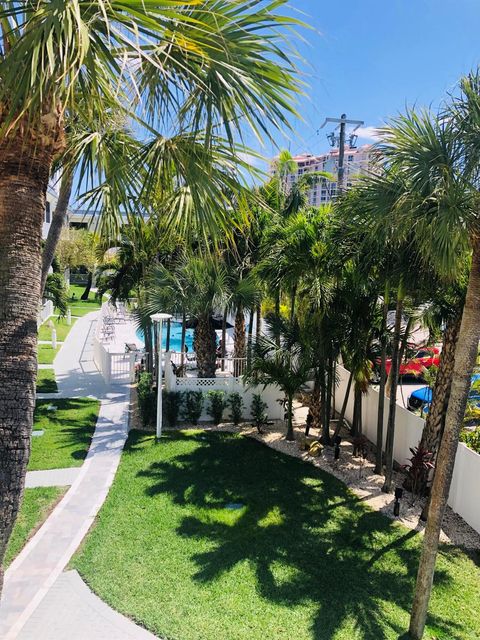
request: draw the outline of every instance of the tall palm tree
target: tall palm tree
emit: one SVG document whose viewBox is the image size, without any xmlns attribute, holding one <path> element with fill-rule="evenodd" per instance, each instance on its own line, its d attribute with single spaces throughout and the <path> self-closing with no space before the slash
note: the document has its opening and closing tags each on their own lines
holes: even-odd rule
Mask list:
<svg viewBox="0 0 480 640">
<path fill-rule="evenodd" d="M 419 567 L 409 630 L 412 638 L 419 640 L 423 635 L 432 585 L 441 527 L 449 493 L 460 432 L 463 422 L 472 372 L 476 361 L 480 336 L 480 227 L 478 213 L 478 182 L 480 166 L 480 147 L 478 141 L 480 133 L 480 76 L 478 71 L 461 80 L 461 93 L 447 108 L 447 113 L 437 118 L 428 112 L 418 114 L 411 112 L 395 121 L 391 127 L 385 131 L 386 149 L 412 181 L 414 189 L 423 196 L 420 205 L 403 218 L 404 225 L 413 229 L 421 244 L 425 259 L 435 264 L 441 274 L 452 277 L 459 271 L 460 257 L 470 248 L 472 256 L 465 301 L 457 341 L 450 392 L 441 442 L 437 457 L 435 474 L 431 491 L 427 522 Z"/>
<path fill-rule="evenodd" d="M 197 0 L 148 2 L 99 0 L 97 1 L 0 2 L 0 253 L 3 259 L 0 268 L 0 463 L 3 471 L 0 486 L 0 560 L 3 556 L 20 503 L 29 451 L 35 394 L 36 362 L 36 317 L 41 295 L 41 232 L 47 186 L 55 158 L 64 151 L 66 114 L 75 112 L 75 98 L 80 92 L 88 98 L 89 112 L 108 120 L 112 110 L 136 121 L 155 138 L 146 151 L 150 166 L 175 164 L 178 183 L 191 191 L 197 214 L 204 213 L 206 226 L 228 231 L 228 215 L 206 205 L 213 200 L 225 203 L 225 183 L 212 177 L 221 164 L 223 176 L 230 177 L 229 188 L 236 186 L 232 170 L 241 162 L 232 148 L 239 126 L 249 126 L 257 135 L 265 135 L 267 125 L 285 125 L 288 112 L 292 113 L 292 95 L 298 90 L 293 68 L 285 54 L 285 39 L 275 27 L 293 22 L 277 12 L 283 2 L 263 2 L 254 6 L 249 0 Z M 184 131 L 191 132 L 189 162 L 177 163 L 178 145 L 165 145 L 162 134 L 174 120 Z M 227 140 L 213 162 L 208 152 L 217 145 L 219 135 Z M 202 141 L 196 145 L 195 132 L 204 130 Z"/>
</svg>

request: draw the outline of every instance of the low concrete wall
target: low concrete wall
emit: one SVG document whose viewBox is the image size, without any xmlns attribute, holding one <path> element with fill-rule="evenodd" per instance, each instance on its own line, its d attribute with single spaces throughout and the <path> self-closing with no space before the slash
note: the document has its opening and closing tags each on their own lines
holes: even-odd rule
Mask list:
<svg viewBox="0 0 480 640">
<path fill-rule="evenodd" d="M 480 456 L 460 442 L 457 452 L 453 478 L 448 503 L 452 509 L 477 531 L 480 532 Z M 397 404 L 394 446 L 394 459 L 403 466 L 411 455 L 410 448 L 418 446 L 421 437 L 424 424 L 424 420 Z M 378 391 L 370 388 L 369 392 L 364 396 L 362 410 L 363 432 L 371 442 L 376 443 L 376 435 L 379 395 Z M 343 402 L 348 382 L 349 372 L 341 366 L 337 366 L 339 382 L 335 396 L 336 410 L 339 411 Z M 346 409 L 346 419 L 351 422 L 353 417 L 353 388 Z M 385 398 L 383 443 L 385 447 L 389 399 Z"/>
</svg>

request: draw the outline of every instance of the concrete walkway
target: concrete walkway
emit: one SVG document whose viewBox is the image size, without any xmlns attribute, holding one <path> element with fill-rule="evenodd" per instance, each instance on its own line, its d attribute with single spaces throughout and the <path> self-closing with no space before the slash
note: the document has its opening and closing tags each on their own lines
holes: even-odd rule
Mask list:
<svg viewBox="0 0 480 640">
<path fill-rule="evenodd" d="M 97 312 L 78 319 L 53 363 L 59 388 L 58 394 L 38 394 L 38 397 L 96 397 L 102 400 L 97 425 L 86 460 L 77 472 L 71 487 L 44 524 L 12 563 L 6 572 L 0 612 L 0 639 L 11 640 L 23 637 L 57 640 L 80 638 L 74 635 L 78 601 L 68 609 L 62 594 L 62 572 L 87 532 L 104 501 L 115 475 L 128 430 L 129 387 L 120 385 L 106 387 L 93 362 L 93 347 L 92 340 Z M 98 628 L 100 635 L 82 635 L 86 639 L 100 637 L 104 640 L 115 640 L 122 638 L 146 638 L 144 630 L 139 628 L 137 636 L 132 634 L 133 623 L 116 613 L 114 617 L 118 628 L 110 633 L 112 621 L 99 613 L 96 620 L 91 620 L 92 628 Z M 121 635 L 125 628 L 130 635 Z M 98 610 L 92 605 L 91 611 Z"/>
<path fill-rule="evenodd" d="M 26 480 L 25 487 L 28 488 L 58 486 L 68 486 L 74 483 L 81 471 L 81 467 L 71 467 L 69 468 L 65 468 L 48 470 L 28 471 L 26 475 Z"/>
<path fill-rule="evenodd" d="M 83 581 L 76 571 L 69 571 L 61 574 L 44 599 L 43 606 L 37 609 L 26 624 L 18 637 L 19 640 L 132 640 L 155 640 L 154 636 L 113 610 L 95 595 Z M 68 612 L 68 630 L 65 623 L 65 612 Z M 62 616 L 58 614 L 64 612 Z"/>
</svg>

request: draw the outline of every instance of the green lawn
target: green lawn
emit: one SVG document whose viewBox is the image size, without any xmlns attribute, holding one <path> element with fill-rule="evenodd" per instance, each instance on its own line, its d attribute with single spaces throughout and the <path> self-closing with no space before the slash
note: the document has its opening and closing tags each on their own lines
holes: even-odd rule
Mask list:
<svg viewBox="0 0 480 640">
<path fill-rule="evenodd" d="M 72 318 L 77 317 L 82 317 L 94 311 L 97 311 L 100 307 L 96 306 L 92 306 L 90 303 L 86 303 L 86 305 L 82 307 L 78 306 L 77 302 L 76 305 L 70 307 L 71 309 Z"/>
<path fill-rule="evenodd" d="M 236 435 L 199 431 L 167 433 L 156 446 L 152 436 L 131 432 L 115 481 L 92 531 L 72 562 L 95 592 L 111 605 L 162 637 L 183 640 L 400 640 L 407 629 L 421 537 L 366 507 L 335 478 L 306 463 L 274 451 L 250 439 Z M 480 570 L 476 564 L 457 548 L 441 549 L 425 639 L 474 640 L 480 638 Z"/>
<path fill-rule="evenodd" d="M 33 470 L 62 468 L 80 466 L 85 458 L 88 450 L 95 427 L 100 403 L 96 400 L 85 398 L 73 399 L 37 400 L 34 418 L 34 429 L 38 430 L 42 429 L 46 432 L 41 436 L 32 438 L 32 449 L 28 469 Z M 58 408 L 56 412 L 47 410 L 48 405 L 54 405 Z"/>
<path fill-rule="evenodd" d="M 20 511 L 13 530 L 12 535 L 7 546 L 5 558 L 5 566 L 7 567 L 18 554 L 27 542 L 45 520 L 55 505 L 61 498 L 67 489 L 63 487 L 42 487 L 40 488 L 26 489 Z"/>
<path fill-rule="evenodd" d="M 37 373 L 37 378 L 36 391 L 39 393 L 54 393 L 58 392 L 58 387 L 56 382 L 54 370 L 52 369 L 39 369 Z"/>
<path fill-rule="evenodd" d="M 51 345 L 39 344 L 38 347 L 38 364 L 52 364 L 60 348 L 58 345 L 56 349 L 53 349 Z"/>
<path fill-rule="evenodd" d="M 86 287 L 74 285 L 70 285 L 68 293 L 68 303 L 70 307 L 74 307 L 83 309 L 88 308 L 92 311 L 101 307 L 101 303 L 95 299 L 95 293 L 90 291 L 88 300 L 81 300 L 81 297 Z M 73 316 L 73 310 L 72 313 Z"/>
<path fill-rule="evenodd" d="M 58 341 L 64 341 L 72 327 L 76 319 L 72 318 L 72 322 L 71 326 L 67 325 L 66 318 L 56 318 L 52 317 L 42 324 L 39 329 L 38 336 L 38 340 L 51 340 L 51 329 L 48 325 L 50 319 L 54 323 L 56 331 Z M 73 316 L 73 310 L 72 313 Z"/>
</svg>

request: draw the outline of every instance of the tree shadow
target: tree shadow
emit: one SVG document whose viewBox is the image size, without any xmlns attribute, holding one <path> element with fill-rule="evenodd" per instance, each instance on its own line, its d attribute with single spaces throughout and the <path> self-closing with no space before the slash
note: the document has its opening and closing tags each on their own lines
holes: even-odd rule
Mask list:
<svg viewBox="0 0 480 640">
<path fill-rule="evenodd" d="M 42 417 L 47 420 L 46 428 L 54 431 L 55 443 L 55 449 L 72 449 L 68 456 L 75 460 L 84 460 L 87 456 L 94 432 L 98 417 L 98 409 L 91 404 L 91 400 L 83 398 L 63 398 L 51 400 L 37 400 L 34 418 L 34 424 L 41 426 Z M 57 412 L 49 412 L 47 408 L 50 404 L 57 407 Z M 92 407 L 88 412 L 84 409 Z M 81 416 L 76 411 L 82 411 Z"/>
<path fill-rule="evenodd" d="M 311 622 L 311 638 L 317 640 L 333 640 L 341 628 L 352 628 L 352 637 L 368 640 L 381 640 L 394 637 L 407 638 L 388 605 L 394 603 L 408 614 L 418 563 L 418 540 L 414 531 L 407 531 L 379 513 L 370 510 L 337 479 L 299 460 L 274 451 L 253 440 L 236 435 L 212 432 L 195 433 L 171 432 L 165 437 L 175 441 L 186 440 L 200 444 L 194 450 L 155 463 L 138 475 L 152 480 L 146 492 L 152 496 L 166 491 L 177 505 L 199 508 L 183 519 L 177 531 L 182 537 L 209 540 L 209 550 L 192 556 L 198 570 L 193 578 L 203 585 L 215 580 L 246 560 L 255 570 L 258 593 L 267 600 L 286 607 L 314 605 L 315 613 Z M 459 637 L 459 626 L 454 621 L 430 617 L 430 622 L 447 637 Z M 450 578 L 446 571 L 436 571 L 435 584 L 446 584 Z M 135 450 L 135 439 L 143 437 L 134 435 L 130 440 L 129 450 Z M 230 504 L 244 506 L 230 512 L 225 507 Z"/>
</svg>

